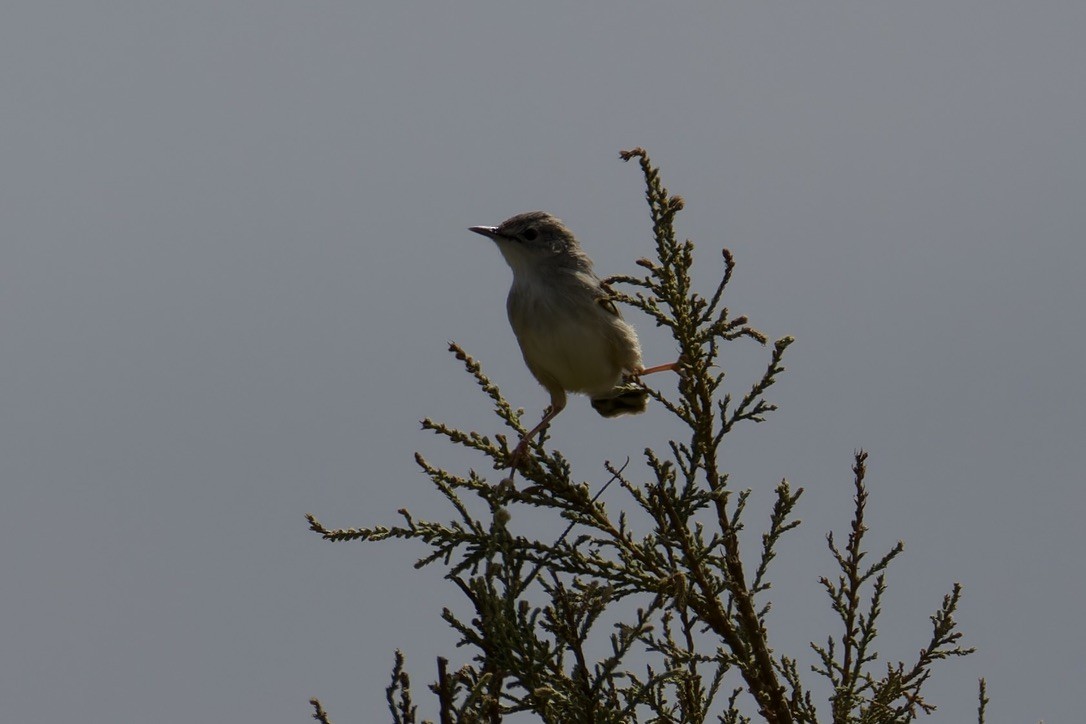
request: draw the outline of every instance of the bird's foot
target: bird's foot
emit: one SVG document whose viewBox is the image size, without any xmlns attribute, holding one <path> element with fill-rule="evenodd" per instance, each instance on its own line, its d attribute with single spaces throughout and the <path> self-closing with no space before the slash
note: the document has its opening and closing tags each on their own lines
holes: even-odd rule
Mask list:
<svg viewBox="0 0 1086 724">
<path fill-rule="evenodd" d="M 527 457 L 529 440 L 523 437 L 509 456 L 506 463 L 507 469 L 514 470 L 520 469 Z"/>
</svg>

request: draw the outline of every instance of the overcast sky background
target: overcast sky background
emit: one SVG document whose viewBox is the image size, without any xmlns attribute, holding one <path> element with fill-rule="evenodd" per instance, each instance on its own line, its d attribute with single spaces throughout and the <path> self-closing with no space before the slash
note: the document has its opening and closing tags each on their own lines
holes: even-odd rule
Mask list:
<svg viewBox="0 0 1086 724">
<path fill-rule="evenodd" d="M 327 544 L 306 529 L 306 511 L 337 528 L 394 521 L 397 508 L 436 518 L 450 512 L 412 462 L 413 450 L 459 470 L 484 464 L 418 429 L 424 415 L 491 433 L 497 429 L 479 393 L 445 349 L 451 338 L 468 348 L 515 403 L 537 416 L 548 399 L 524 367 L 503 310 L 510 273 L 495 248 L 465 228 L 540 208 L 566 219 L 604 274 L 629 273 L 652 248 L 640 169 L 618 160 L 618 150 L 643 145 L 687 204 L 677 228 L 699 246 L 699 281 L 710 291 L 726 244 L 739 263 L 726 303 L 774 338 L 795 335 L 769 422 L 735 434 L 723 460 L 736 486 L 754 488 L 749 524 L 755 536 L 780 478 L 805 487 L 802 528 L 781 546 L 772 632 L 778 651 L 804 655 L 805 641 L 836 630 L 817 577 L 833 572 L 823 535 L 849 523 L 852 451 L 870 450 L 871 546 L 878 553 L 904 538 L 907 552 L 890 571 L 883 653 L 910 660 L 929 633 L 928 617 L 955 580 L 966 586 L 959 621 L 976 656 L 939 665 L 928 690 L 940 722 L 975 721 L 976 678 L 989 678 L 992 722 L 1078 721 L 1086 669 L 1084 487 L 1086 200 L 1086 3 L 1065 1 L 591 3 L 410 3 L 193 0 L 186 2 L 6 2 L 0 13 L 0 602 L 0 720 L 32 722 L 305 722 L 318 695 L 337 721 L 387 721 L 382 696 L 395 647 L 404 649 L 426 713 L 435 655 L 459 656 L 438 612 L 462 601 L 435 569 L 411 570 L 420 545 Z M 552 429 L 582 479 L 603 482 L 602 462 L 635 455 L 673 429 L 663 410 L 607 422 L 576 397 Z M 739 393 L 767 352 L 740 344 L 724 354 Z M 649 365 L 674 359 L 674 347 L 636 315 Z M 557 536 L 563 522 L 514 518 L 513 525 Z"/>
</svg>

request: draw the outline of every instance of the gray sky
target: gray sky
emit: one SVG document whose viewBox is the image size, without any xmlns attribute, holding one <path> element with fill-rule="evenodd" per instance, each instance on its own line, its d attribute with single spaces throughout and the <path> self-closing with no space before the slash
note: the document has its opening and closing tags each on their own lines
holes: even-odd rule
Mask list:
<svg viewBox="0 0 1086 724">
<path fill-rule="evenodd" d="M 5 721 L 306 722 L 309 696 L 321 696 L 336 721 L 384 721 L 383 692 L 394 647 L 403 647 L 418 685 L 433 678 L 435 654 L 458 655 L 437 615 L 445 602 L 460 603 L 436 570 L 412 571 L 420 546 L 329 545 L 306 530 L 306 511 L 337 527 L 393 521 L 397 507 L 436 517 L 449 512 L 412 463 L 413 450 L 458 469 L 481 463 L 418 429 L 424 415 L 492 432 L 484 402 L 444 347 L 451 338 L 468 347 L 515 402 L 537 415 L 548 399 L 523 366 L 504 315 L 509 272 L 496 250 L 465 229 L 538 207 L 566 219 L 604 274 L 629 272 L 652 249 L 639 169 L 618 161 L 618 150 L 642 144 L 688 203 L 678 230 L 698 244 L 705 286 L 715 279 L 719 245 L 728 244 L 740 263 L 728 303 L 773 337 L 796 335 L 770 422 L 734 436 L 725 461 L 737 486 L 755 489 L 749 526 L 766 517 L 772 488 L 782 476 L 805 488 L 802 529 L 784 544 L 776 571 L 775 645 L 794 654 L 832 623 L 816 577 L 832 572 L 822 536 L 848 524 L 851 452 L 870 450 L 872 546 L 879 551 L 904 538 L 906 555 L 891 571 L 884 654 L 911 658 L 928 632 L 927 617 L 956 579 L 966 586 L 959 622 L 979 654 L 940 666 L 928 693 L 941 708 L 934 722 L 973 718 L 976 678 L 990 680 L 993 722 L 1076 721 L 1084 670 L 1084 356 L 1086 184 L 1086 3 L 1062 2 L 763 3 L 462 3 L 193 2 L 6 2 L 0 14 L 0 475 L 0 569 L 4 578 L 0 715 Z M 553 438 L 588 480 L 602 480 L 601 461 L 633 455 L 671 429 L 662 411 L 606 422 L 578 397 L 555 423 Z M 672 345 L 637 317 L 648 364 L 672 359 Z M 757 349 L 735 349 L 735 391 L 763 357 Z M 524 524 L 557 533 L 560 523 L 544 519 Z"/>
</svg>

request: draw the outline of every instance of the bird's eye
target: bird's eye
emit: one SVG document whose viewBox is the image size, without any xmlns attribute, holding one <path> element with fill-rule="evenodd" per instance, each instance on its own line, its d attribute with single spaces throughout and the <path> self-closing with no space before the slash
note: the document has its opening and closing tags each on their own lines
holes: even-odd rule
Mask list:
<svg viewBox="0 0 1086 724">
<path fill-rule="evenodd" d="M 527 241 L 533 241 L 538 237 L 538 232 L 533 228 L 529 228 L 523 232 L 522 237 Z"/>
</svg>

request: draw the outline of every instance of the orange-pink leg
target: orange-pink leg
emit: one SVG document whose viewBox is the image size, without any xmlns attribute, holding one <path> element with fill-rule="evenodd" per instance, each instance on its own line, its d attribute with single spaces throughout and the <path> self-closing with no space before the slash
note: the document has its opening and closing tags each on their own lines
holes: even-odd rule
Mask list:
<svg viewBox="0 0 1086 724">
<path fill-rule="evenodd" d="M 674 371 L 681 376 L 681 366 L 682 358 L 674 362 L 655 366 L 647 368 L 640 368 L 629 373 L 625 377 L 626 382 L 636 382 L 641 377 L 646 375 L 669 370 Z"/>
<path fill-rule="evenodd" d="M 564 391 L 558 387 L 557 391 L 552 390 L 551 403 L 540 422 L 523 436 L 512 453 L 509 460 L 509 468 L 514 469 L 518 468 L 522 458 L 526 455 L 531 439 L 547 426 L 564 408 L 566 404 L 566 396 Z"/>
<path fill-rule="evenodd" d="M 641 368 L 633 373 L 634 378 L 663 371 L 679 371 L 679 361 L 675 361 L 675 362 L 659 365 L 648 368 Z"/>
</svg>

